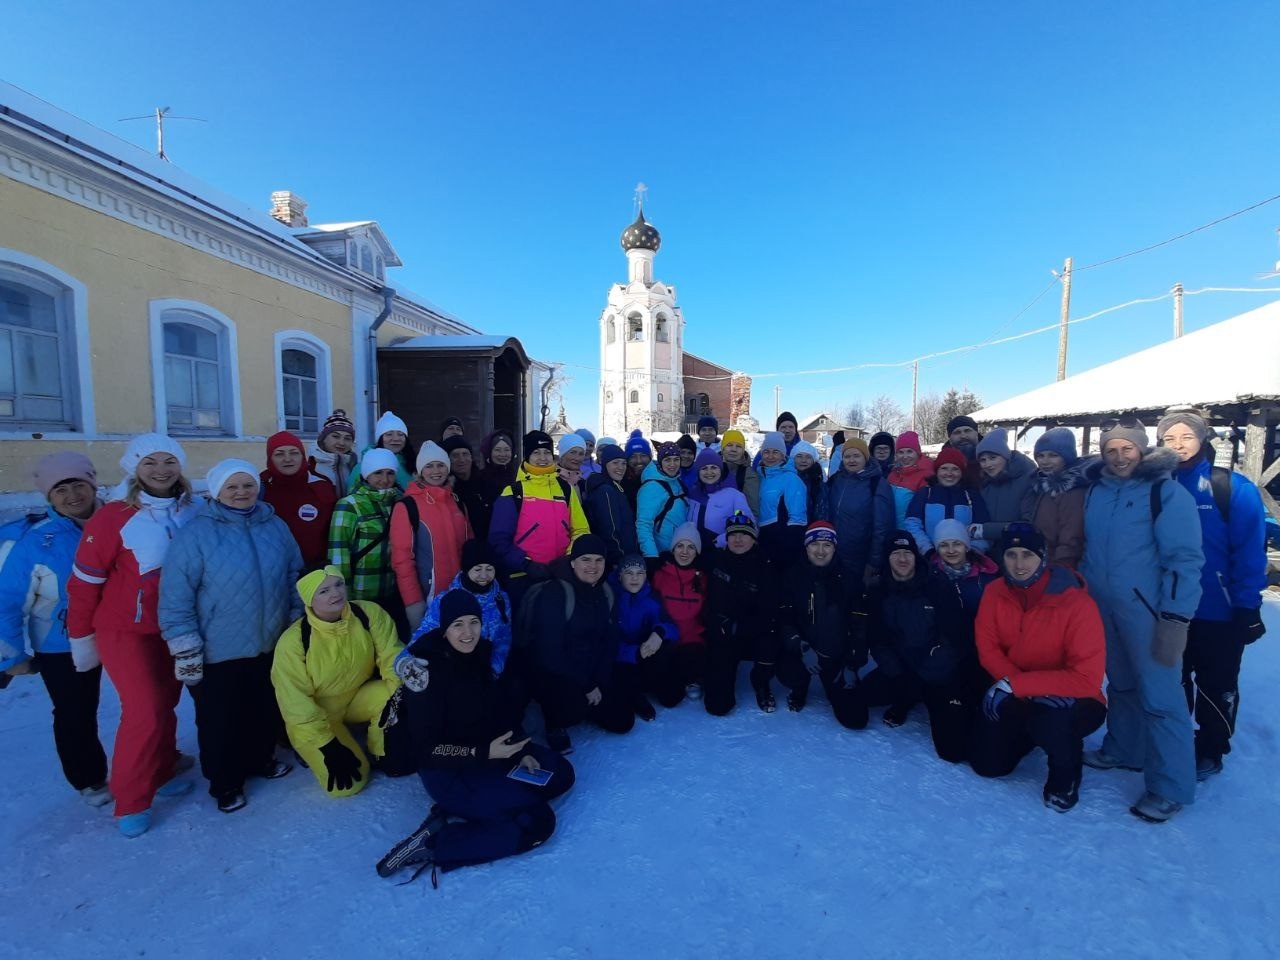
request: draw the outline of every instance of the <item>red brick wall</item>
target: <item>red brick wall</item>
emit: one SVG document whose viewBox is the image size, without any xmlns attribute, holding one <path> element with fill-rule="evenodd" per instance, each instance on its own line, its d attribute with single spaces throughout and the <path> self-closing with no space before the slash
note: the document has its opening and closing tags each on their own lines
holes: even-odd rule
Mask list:
<svg viewBox="0 0 1280 960">
<path fill-rule="evenodd" d="M 684 378 L 685 403 L 703 393 L 707 394 L 710 405 L 710 414 L 718 419 L 722 433 L 731 423 L 731 371 L 725 368 L 685 353 L 683 357 L 682 373 Z M 688 427 L 696 427 L 697 415 L 686 415 L 684 421 Z M 690 379 L 708 377 L 722 379 Z"/>
</svg>

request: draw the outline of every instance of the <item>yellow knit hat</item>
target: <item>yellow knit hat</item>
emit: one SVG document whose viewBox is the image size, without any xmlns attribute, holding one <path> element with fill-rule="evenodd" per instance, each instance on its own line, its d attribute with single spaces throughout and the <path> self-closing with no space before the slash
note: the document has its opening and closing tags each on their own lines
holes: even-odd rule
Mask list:
<svg viewBox="0 0 1280 960">
<path fill-rule="evenodd" d="M 314 593 L 326 579 L 331 577 L 336 578 L 345 582 L 345 578 L 340 568 L 329 564 L 322 569 L 309 573 L 297 581 L 296 588 L 305 605 L 310 608 Z"/>
<path fill-rule="evenodd" d="M 745 446 L 745 438 L 742 432 L 736 429 L 729 429 L 723 435 L 722 440 L 722 444 L 735 443 Z"/>
</svg>

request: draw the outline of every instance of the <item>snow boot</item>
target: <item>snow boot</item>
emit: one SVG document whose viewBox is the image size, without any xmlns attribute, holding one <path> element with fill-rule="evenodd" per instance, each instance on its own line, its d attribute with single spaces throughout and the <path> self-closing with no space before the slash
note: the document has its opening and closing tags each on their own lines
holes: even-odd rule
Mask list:
<svg viewBox="0 0 1280 960">
<path fill-rule="evenodd" d="M 799 712 L 803 710 L 807 703 L 807 692 L 798 690 L 793 690 L 788 694 L 787 701 L 788 707 L 791 712 Z"/>
<path fill-rule="evenodd" d="M 642 693 L 638 693 L 635 698 L 634 711 L 638 717 L 645 721 L 653 721 L 656 717 L 656 711 L 654 707 L 647 697 Z"/>
<path fill-rule="evenodd" d="M 1134 772 L 1141 772 L 1141 768 L 1132 766 L 1097 749 L 1084 752 L 1082 758 L 1085 765 L 1095 769 L 1104 770 L 1119 769 Z"/>
<path fill-rule="evenodd" d="M 1198 782 L 1204 782 L 1213 776 L 1221 773 L 1223 769 L 1223 763 L 1221 759 L 1205 757 L 1199 757 L 1196 763 L 1196 778 Z"/>
<path fill-rule="evenodd" d="M 410 879 L 409 883 L 425 869 L 434 866 L 432 837 L 447 825 L 447 817 L 438 804 L 432 806 L 429 815 L 415 831 L 392 847 L 390 851 L 376 864 L 376 871 L 380 877 L 388 878 L 403 867 L 412 864 L 421 864 Z M 433 886 L 437 885 L 433 871 Z"/>
<path fill-rule="evenodd" d="M 703 695 L 703 689 L 701 684 L 695 682 L 687 685 L 685 689 L 685 699 L 692 701 L 698 701 L 702 699 Z"/>
<path fill-rule="evenodd" d="M 101 807 L 111 802 L 112 798 L 109 791 L 107 782 L 79 789 L 78 793 L 85 803 L 92 807 Z"/>
<path fill-rule="evenodd" d="M 126 815 L 117 818 L 117 825 L 120 832 L 124 837 L 132 839 L 140 836 L 148 831 L 151 821 L 151 811 L 148 809 L 140 812 Z"/>
<path fill-rule="evenodd" d="M 567 755 L 573 752 L 573 744 L 567 731 L 563 728 L 550 728 L 546 730 L 547 748 L 563 755 Z"/>
<path fill-rule="evenodd" d="M 1064 813 L 1070 810 L 1078 803 L 1079 795 L 1079 781 L 1077 780 L 1071 783 L 1066 791 L 1052 790 L 1047 782 L 1043 789 L 1043 802 L 1046 807 L 1060 813 Z"/>
<path fill-rule="evenodd" d="M 287 762 L 273 759 L 262 775 L 265 779 L 272 780 L 279 779 L 287 775 L 293 769 L 293 765 Z"/>
<path fill-rule="evenodd" d="M 243 791 L 231 791 L 222 795 L 217 798 L 217 807 L 220 812 L 227 813 L 232 813 L 244 808 L 247 804 L 247 800 Z"/>
<path fill-rule="evenodd" d="M 187 779 L 180 779 L 176 777 L 159 786 L 156 790 L 156 795 L 161 797 L 172 798 L 180 797 L 190 793 L 194 786 L 194 781 Z"/>
<path fill-rule="evenodd" d="M 1169 820 L 1181 810 L 1182 804 L 1165 798 L 1148 791 L 1130 808 L 1130 813 L 1143 820 L 1153 823 L 1163 823 Z"/>
<path fill-rule="evenodd" d="M 759 708 L 766 713 L 772 713 L 776 711 L 776 700 L 771 690 L 766 686 L 755 687 L 756 698 Z"/>
</svg>

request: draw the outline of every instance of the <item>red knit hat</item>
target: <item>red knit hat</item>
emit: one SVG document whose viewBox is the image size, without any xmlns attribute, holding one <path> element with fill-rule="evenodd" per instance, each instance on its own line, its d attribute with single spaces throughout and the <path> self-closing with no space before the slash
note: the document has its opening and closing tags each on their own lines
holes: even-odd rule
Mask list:
<svg viewBox="0 0 1280 960">
<path fill-rule="evenodd" d="M 267 455 L 269 459 L 277 449 L 287 446 L 295 446 L 305 454 L 305 446 L 301 439 L 289 431 L 279 431 L 267 439 Z"/>
<path fill-rule="evenodd" d="M 915 450 L 918 454 L 922 453 L 921 447 L 918 435 L 915 431 L 905 431 L 898 436 L 896 443 L 896 449 L 910 449 Z"/>
<path fill-rule="evenodd" d="M 967 462 L 964 454 L 954 447 L 949 446 L 945 446 L 935 459 L 935 472 L 943 466 L 949 464 L 956 466 L 961 470 L 965 470 L 967 466 Z"/>
</svg>

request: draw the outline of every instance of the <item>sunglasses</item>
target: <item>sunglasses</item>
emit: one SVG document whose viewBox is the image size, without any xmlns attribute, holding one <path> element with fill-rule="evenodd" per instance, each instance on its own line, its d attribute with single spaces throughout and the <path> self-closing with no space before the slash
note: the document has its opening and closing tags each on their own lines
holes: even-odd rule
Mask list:
<svg viewBox="0 0 1280 960">
<path fill-rule="evenodd" d="M 1129 429 L 1146 429 L 1141 420 L 1135 416 L 1129 415 L 1119 417 L 1106 419 L 1101 422 L 1099 426 L 1101 431 L 1108 431 L 1119 427 L 1123 427 Z"/>
</svg>

